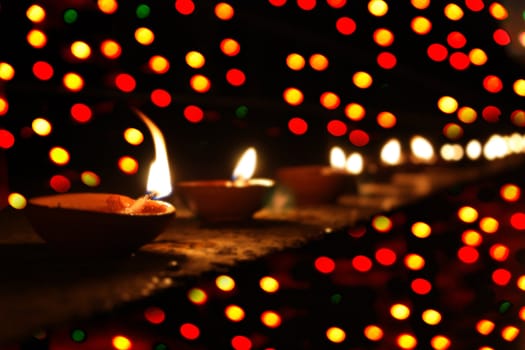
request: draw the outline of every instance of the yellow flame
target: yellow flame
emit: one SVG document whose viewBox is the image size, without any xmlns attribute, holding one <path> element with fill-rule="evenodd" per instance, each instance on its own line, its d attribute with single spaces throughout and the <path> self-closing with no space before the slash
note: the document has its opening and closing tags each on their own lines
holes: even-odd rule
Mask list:
<svg viewBox="0 0 525 350">
<path fill-rule="evenodd" d="M 331 148 L 330 155 L 330 166 L 336 169 L 345 169 L 346 159 L 346 157 L 345 152 L 339 147 L 335 146 Z"/>
<path fill-rule="evenodd" d="M 431 162 L 435 158 L 434 149 L 430 141 L 423 137 L 416 134 L 411 140 L 410 145 L 412 153 L 416 161 L 427 162 Z"/>
<path fill-rule="evenodd" d="M 160 198 L 165 197 L 171 194 L 172 190 L 170 170 L 164 137 L 160 129 L 143 113 L 137 109 L 134 109 L 135 113 L 141 118 L 148 128 L 153 138 L 155 153 L 155 158 L 150 166 L 147 184 L 147 192 L 154 192 L 156 198 Z"/>
<path fill-rule="evenodd" d="M 400 164 L 401 160 L 401 145 L 399 140 L 395 139 L 391 139 L 385 143 L 381 150 L 380 155 L 382 162 L 388 165 L 396 165 Z"/>
<path fill-rule="evenodd" d="M 349 155 L 346 161 L 345 168 L 348 173 L 353 174 L 360 174 L 363 170 L 364 166 L 364 162 L 363 157 L 360 153 L 356 152 L 354 152 Z"/>
<path fill-rule="evenodd" d="M 233 172 L 233 179 L 236 181 L 241 181 L 250 179 L 253 175 L 255 171 L 256 166 L 257 156 L 255 148 L 249 147 L 243 154 L 239 160 Z"/>
</svg>

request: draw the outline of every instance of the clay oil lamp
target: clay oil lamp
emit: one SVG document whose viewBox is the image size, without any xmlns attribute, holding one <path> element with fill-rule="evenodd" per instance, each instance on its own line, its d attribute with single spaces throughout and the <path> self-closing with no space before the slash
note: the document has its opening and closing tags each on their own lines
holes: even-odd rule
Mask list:
<svg viewBox="0 0 525 350">
<path fill-rule="evenodd" d="M 190 209 L 200 221 L 207 223 L 221 223 L 244 222 L 252 220 L 253 215 L 263 207 L 265 198 L 274 186 L 274 180 L 263 178 L 252 178 L 256 168 L 257 154 L 254 148 L 250 147 L 243 153 L 234 169 L 231 180 L 223 179 L 180 181 L 176 186 L 177 190 Z"/>
<path fill-rule="evenodd" d="M 109 256 L 126 255 L 135 251 L 145 244 L 150 242 L 163 232 L 175 215 L 176 209 L 172 204 L 158 199 L 169 195 L 172 190 L 168 160 L 163 136 L 159 129 L 143 114 L 139 114 L 149 127 L 153 137 L 155 148 L 155 159 L 151 165 L 147 183 L 147 195 L 134 199 L 124 195 L 111 193 L 66 193 L 30 198 L 25 211 L 28 219 L 34 230 L 47 244 L 61 253 L 72 256 Z"/>
<path fill-rule="evenodd" d="M 289 192 L 295 205 L 300 206 L 335 203 L 340 195 L 349 189 L 354 193 L 356 190 L 356 176 L 362 172 L 364 164 L 363 157 L 357 152 L 353 153 L 347 157 L 345 153 L 341 148 L 336 146 L 331 149 L 330 154 L 330 165 L 304 165 L 280 167 L 276 172 L 276 179 L 283 190 Z"/>
</svg>

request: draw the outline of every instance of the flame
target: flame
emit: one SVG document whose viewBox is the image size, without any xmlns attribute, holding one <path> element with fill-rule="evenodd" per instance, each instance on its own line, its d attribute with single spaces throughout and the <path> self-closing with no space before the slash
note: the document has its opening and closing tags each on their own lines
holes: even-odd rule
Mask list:
<svg viewBox="0 0 525 350">
<path fill-rule="evenodd" d="M 337 169 L 341 169 L 341 170 L 345 169 L 346 157 L 345 152 L 339 147 L 335 146 L 331 148 L 330 155 L 330 163 L 331 167 Z"/>
<path fill-rule="evenodd" d="M 400 164 L 401 160 L 401 144 L 399 140 L 395 139 L 391 139 L 385 143 L 385 144 L 382 148 L 380 153 L 380 157 L 383 162 L 388 165 L 396 165 Z"/>
<path fill-rule="evenodd" d="M 249 180 L 253 175 L 255 171 L 256 166 L 257 156 L 255 148 L 249 147 L 243 154 L 239 160 L 233 172 L 233 181 L 242 181 Z"/>
<path fill-rule="evenodd" d="M 350 154 L 347 159 L 346 161 L 345 168 L 348 173 L 355 174 L 360 174 L 363 170 L 364 166 L 364 162 L 363 157 L 360 153 L 356 152 Z"/>
<path fill-rule="evenodd" d="M 135 113 L 141 118 L 148 128 L 153 138 L 155 153 L 155 160 L 151 163 L 147 183 L 147 191 L 151 193 L 155 193 L 155 198 L 161 198 L 170 195 L 172 191 L 171 178 L 166 146 L 164 137 L 160 129 L 143 113 L 137 109 L 134 109 Z"/>
<path fill-rule="evenodd" d="M 435 157 L 434 149 L 431 143 L 425 138 L 421 136 L 415 135 L 411 140 L 410 144 L 411 150 L 416 162 L 423 162 L 428 163 L 433 161 Z"/>
</svg>

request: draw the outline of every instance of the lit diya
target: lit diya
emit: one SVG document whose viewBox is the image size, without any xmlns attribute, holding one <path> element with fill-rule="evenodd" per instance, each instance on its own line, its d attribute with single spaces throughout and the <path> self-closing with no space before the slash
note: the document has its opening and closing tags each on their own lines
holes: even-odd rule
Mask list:
<svg viewBox="0 0 525 350">
<path fill-rule="evenodd" d="M 255 149 L 251 147 L 246 150 L 239 160 L 233 172 L 233 180 L 221 180 L 223 179 L 212 180 L 181 181 L 177 184 L 177 188 L 191 211 L 201 220 L 210 223 L 233 222 L 237 222 L 250 220 L 256 212 L 262 208 L 265 197 L 274 185 L 274 181 L 270 179 L 258 178 L 252 178 L 256 167 L 257 155 Z"/>
<path fill-rule="evenodd" d="M 153 199 L 168 196 L 172 189 L 169 167 L 164 139 L 161 132 L 154 123 L 141 113 L 137 112 L 144 121 L 152 133 L 155 147 L 155 159 L 151 165 L 149 172 L 147 187 L 148 194 L 137 199 L 118 194 L 106 193 L 69 193 L 29 198 L 28 205 L 25 210 L 29 221 L 37 234 L 52 247 L 67 255 L 119 255 L 135 251 L 143 245 L 155 239 L 164 230 L 175 215 L 176 208 L 169 203 Z"/>
<path fill-rule="evenodd" d="M 356 176 L 362 172 L 364 164 L 363 158 L 359 153 L 355 152 L 351 154 L 347 157 L 344 151 L 339 147 L 333 147 L 330 152 L 330 166 L 320 165 L 303 165 L 282 167 L 276 170 L 276 178 L 280 186 L 291 193 L 295 204 L 301 206 L 336 202 L 337 198 L 350 187 L 352 191 L 356 191 Z"/>
</svg>

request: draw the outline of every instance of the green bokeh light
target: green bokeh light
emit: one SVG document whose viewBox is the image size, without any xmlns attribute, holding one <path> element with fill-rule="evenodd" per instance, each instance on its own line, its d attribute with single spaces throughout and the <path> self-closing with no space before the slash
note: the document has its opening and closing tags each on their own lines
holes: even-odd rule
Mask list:
<svg viewBox="0 0 525 350">
<path fill-rule="evenodd" d="M 86 337 L 86 333 L 83 330 L 79 329 L 74 329 L 71 333 L 71 339 L 76 342 L 80 342 L 78 343 L 85 341 Z"/>
<path fill-rule="evenodd" d="M 342 295 L 338 293 L 334 294 L 333 294 L 330 299 L 333 304 L 338 304 L 340 303 L 342 299 Z"/>
<path fill-rule="evenodd" d="M 508 301 L 504 301 L 500 303 L 498 310 L 500 314 L 504 314 L 505 313 L 511 308 L 512 304 L 512 303 Z"/>
<path fill-rule="evenodd" d="M 245 118 L 247 116 L 248 112 L 248 107 L 242 105 L 236 108 L 235 114 L 237 118 Z"/>
<path fill-rule="evenodd" d="M 63 17 L 65 22 L 69 24 L 71 24 L 75 22 L 78 18 L 78 12 L 74 9 L 68 9 L 64 11 Z"/>
<path fill-rule="evenodd" d="M 137 6 L 136 11 L 136 15 L 137 17 L 142 19 L 148 17 L 150 14 L 151 10 L 149 6 L 145 4 L 141 4 Z"/>
</svg>

